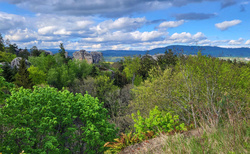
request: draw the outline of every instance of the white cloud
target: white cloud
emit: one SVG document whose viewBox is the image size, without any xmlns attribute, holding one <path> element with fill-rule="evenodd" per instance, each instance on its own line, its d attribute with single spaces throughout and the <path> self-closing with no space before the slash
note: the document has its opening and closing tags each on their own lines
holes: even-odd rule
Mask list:
<svg viewBox="0 0 250 154">
<path fill-rule="evenodd" d="M 244 39 L 242 38 L 237 39 L 239 40 L 231 40 L 227 43 L 230 45 L 241 45 L 243 43 Z"/>
<path fill-rule="evenodd" d="M 177 21 L 167 21 L 162 23 L 157 27 L 160 28 L 172 28 L 177 27 L 181 25 L 185 22 L 184 20 L 181 20 Z"/>
<path fill-rule="evenodd" d="M 50 34 L 54 33 L 52 32 L 57 29 L 56 26 L 46 26 L 38 29 L 38 33 L 42 35 Z"/>
<path fill-rule="evenodd" d="M 33 31 L 26 28 L 27 29 L 21 30 L 22 29 L 14 30 L 10 30 L 8 34 L 6 36 L 5 34 L 5 39 L 9 39 L 10 41 L 23 42 L 33 41 L 37 39 L 38 38 L 38 34 L 37 36 L 36 32 Z"/>
<path fill-rule="evenodd" d="M 242 22 L 241 20 L 232 20 L 230 21 L 226 21 L 219 23 L 215 24 L 215 26 L 219 29 L 223 31 L 223 30 L 227 30 L 228 28 L 236 25 Z"/>
<path fill-rule="evenodd" d="M 168 34 L 167 33 L 167 32 L 156 31 L 142 32 L 136 31 L 130 32 L 114 31 L 116 32 L 112 32 L 106 33 L 97 37 L 92 37 L 84 38 L 81 40 L 88 42 L 101 42 L 103 43 L 108 42 L 109 44 L 112 43 L 116 44 L 123 43 L 125 44 L 130 43 L 138 42 L 151 41 L 162 39 L 163 41 L 163 37 Z"/>
<path fill-rule="evenodd" d="M 250 45 L 250 40 L 247 40 L 245 43 L 245 45 Z"/>
<path fill-rule="evenodd" d="M 111 31 L 119 30 L 120 31 L 133 31 L 143 26 L 147 21 L 145 17 L 141 18 L 135 18 L 121 17 L 123 18 L 118 18 L 118 19 L 114 21 L 112 20 L 107 20 L 100 23 L 97 26 L 91 27 L 91 30 L 98 33 L 98 34 L 102 34 Z"/>
<path fill-rule="evenodd" d="M 71 32 L 64 29 L 61 29 L 56 31 L 52 34 L 59 35 L 70 35 L 71 33 Z"/>
<path fill-rule="evenodd" d="M 26 18 L 18 15 L 10 14 L 2 12 L 0 12 L 0 31 L 7 31 L 11 29 L 23 27 L 26 21 Z"/>
<path fill-rule="evenodd" d="M 98 49 L 99 49 L 103 46 L 100 44 L 95 44 L 91 46 L 93 47 L 91 48 Z"/>
<path fill-rule="evenodd" d="M 150 41 L 155 39 L 160 38 L 166 34 L 167 34 L 167 33 L 156 31 L 146 32 L 142 32 L 142 33 L 138 31 L 134 32 L 132 32 L 131 35 L 136 39 L 134 40 L 146 41 Z"/>
<path fill-rule="evenodd" d="M 198 44 L 198 45 L 209 46 L 213 43 L 212 42 L 211 40 L 205 39 L 206 40 L 202 40 L 196 43 Z"/>
<path fill-rule="evenodd" d="M 202 40 L 208 38 L 201 32 L 197 32 L 194 36 L 193 34 L 194 39 L 198 40 Z"/>
<path fill-rule="evenodd" d="M 193 35 L 191 33 L 185 32 L 181 32 L 183 33 L 175 33 L 168 38 L 166 38 L 166 39 L 168 43 L 184 43 L 195 44 L 202 40 L 205 40 L 206 38 L 206 37 L 203 33 L 199 32 L 197 32 L 197 33 Z"/>
</svg>

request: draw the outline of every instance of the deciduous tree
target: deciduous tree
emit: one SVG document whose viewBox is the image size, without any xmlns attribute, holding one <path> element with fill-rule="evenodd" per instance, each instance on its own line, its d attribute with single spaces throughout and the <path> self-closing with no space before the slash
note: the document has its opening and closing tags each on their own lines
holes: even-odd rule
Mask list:
<svg viewBox="0 0 250 154">
<path fill-rule="evenodd" d="M 99 102 L 98 98 L 94 98 L 87 94 L 83 96 L 80 93 L 75 95 L 66 90 L 62 91 L 58 91 L 57 89 L 49 87 L 42 88 L 34 87 L 34 90 L 21 88 L 18 90 L 13 90 L 10 97 L 7 101 L 7 105 L 0 109 L 0 135 L 1 139 L 0 146 L 0 151 L 4 153 L 20 153 L 23 151 L 26 153 L 51 153 L 55 154 L 70 153 L 103 153 L 105 150 L 104 144 L 109 141 L 112 141 L 116 135 L 117 130 L 107 120 L 107 110 L 103 107 L 103 103 Z"/>
</svg>

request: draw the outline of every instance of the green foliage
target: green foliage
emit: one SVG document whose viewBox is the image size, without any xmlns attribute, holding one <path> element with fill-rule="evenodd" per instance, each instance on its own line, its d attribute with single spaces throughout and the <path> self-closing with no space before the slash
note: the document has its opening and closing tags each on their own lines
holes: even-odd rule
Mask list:
<svg viewBox="0 0 250 154">
<path fill-rule="evenodd" d="M 17 49 L 18 51 L 18 46 L 15 44 L 10 44 L 9 42 L 9 47 L 6 48 L 5 51 L 6 52 L 13 54 L 17 54 L 16 51 Z"/>
<path fill-rule="evenodd" d="M 29 73 L 26 67 L 25 61 L 26 60 L 22 58 L 20 61 L 20 62 L 17 74 L 15 76 L 15 84 L 20 87 L 23 86 L 25 88 L 32 88 L 33 84 L 31 79 L 29 75 Z"/>
<path fill-rule="evenodd" d="M 5 62 L 10 63 L 15 57 L 16 59 L 16 55 L 11 53 L 4 52 L 0 51 L 0 62 Z"/>
<path fill-rule="evenodd" d="M 18 53 L 18 57 L 21 57 L 25 59 L 29 59 L 27 58 L 31 55 L 30 54 L 27 49 L 26 47 L 25 49 Z"/>
<path fill-rule="evenodd" d="M 152 110 L 150 111 L 149 116 L 148 118 L 144 118 L 141 116 L 139 110 L 137 114 L 138 117 L 136 119 L 133 113 L 132 116 L 133 121 L 134 119 L 135 125 L 134 123 L 135 131 L 137 132 L 133 133 L 131 132 L 127 134 L 121 134 L 120 138 L 114 139 L 115 142 L 108 142 L 103 146 L 111 148 L 105 152 L 110 153 L 117 153 L 124 149 L 125 148 L 136 143 L 139 143 L 146 140 L 150 139 L 154 137 L 160 133 L 169 132 L 167 133 L 173 132 L 177 132 L 186 130 L 184 123 L 180 124 L 179 125 L 179 120 L 178 116 L 173 116 L 169 113 L 167 113 L 159 111 L 157 106 Z"/>
<path fill-rule="evenodd" d="M 100 100 L 102 102 L 104 102 L 104 107 L 108 109 L 109 109 L 110 112 L 111 108 L 115 107 L 116 106 L 111 106 L 111 103 L 110 103 L 112 99 L 110 101 L 110 97 L 111 98 L 115 95 L 118 88 L 118 87 L 113 84 L 113 80 L 111 80 L 108 76 L 104 75 L 103 76 L 99 76 L 95 79 L 95 83 L 97 96 Z"/>
<path fill-rule="evenodd" d="M 1 32 L 0 35 L 0 52 L 4 52 L 5 49 L 4 42 Z"/>
<path fill-rule="evenodd" d="M 93 65 L 90 73 L 90 76 L 95 77 L 99 75 L 100 75 L 100 71 L 98 67 L 97 66 Z"/>
<path fill-rule="evenodd" d="M 134 125 L 136 133 L 140 136 L 138 137 L 143 137 L 145 132 L 149 131 L 153 131 L 156 134 L 158 134 L 162 132 L 182 131 L 186 130 L 184 123 L 180 124 L 179 123 L 179 118 L 177 115 L 173 116 L 169 113 L 166 113 L 162 111 L 159 111 L 157 106 L 156 105 L 154 109 L 150 111 L 149 116 L 148 118 L 144 118 L 140 115 L 140 111 L 137 112 L 137 114 L 138 118 L 136 119 L 134 114 L 132 114 L 132 119 L 133 119 L 135 123 Z"/>
<path fill-rule="evenodd" d="M 61 88 L 66 87 L 73 83 L 73 82 L 75 78 L 75 74 L 74 70 L 71 69 L 65 64 L 60 65 L 62 66 L 58 66 L 54 68 L 51 68 L 48 72 L 47 78 L 48 84 L 49 84 L 59 89 L 63 89 Z"/>
<path fill-rule="evenodd" d="M 177 55 L 174 55 L 174 54 L 171 49 L 167 50 L 166 50 L 164 55 L 159 56 L 157 60 L 157 64 L 163 69 L 164 69 L 168 66 L 172 66 L 176 65 L 178 60 Z"/>
<path fill-rule="evenodd" d="M 43 52 L 41 51 L 35 46 L 33 46 L 30 50 L 31 56 L 37 57 L 38 56 Z"/>
<path fill-rule="evenodd" d="M 79 79 L 84 78 L 86 78 L 88 74 L 89 75 L 92 71 L 92 66 L 89 64 L 88 64 L 86 60 L 72 60 L 68 62 L 69 69 L 70 69 L 75 73 L 75 77 Z"/>
<path fill-rule="evenodd" d="M 134 79 L 134 84 L 135 86 L 139 86 L 143 80 L 142 77 L 143 76 L 136 75 Z"/>
<path fill-rule="evenodd" d="M 123 149 L 131 145 L 141 142 L 141 141 L 138 137 L 138 135 L 133 135 L 131 130 L 131 132 L 127 134 L 122 133 L 120 137 L 121 138 L 117 138 L 113 140 L 116 142 L 107 142 L 104 146 L 109 148 L 111 148 L 104 153 L 118 153 Z"/>
<path fill-rule="evenodd" d="M 36 85 L 44 83 L 46 83 L 46 75 L 41 69 L 40 71 L 38 67 L 34 67 L 32 64 L 32 66 L 28 68 L 29 76 L 29 78 L 31 78 L 33 84 Z"/>
<path fill-rule="evenodd" d="M 138 71 L 138 72 L 144 81 L 145 80 L 146 80 L 149 75 L 150 74 L 148 74 L 151 69 L 155 66 L 156 66 L 156 62 L 150 55 L 146 54 L 146 55 L 142 57 L 140 63 L 140 67 Z"/>
<path fill-rule="evenodd" d="M 5 62 L 3 66 L 2 67 L 3 70 L 2 75 L 6 80 L 8 82 L 13 82 L 15 80 L 15 76 L 16 72 L 14 68 L 13 70 L 10 65 L 11 64 L 9 64 Z"/>
<path fill-rule="evenodd" d="M 29 57 L 28 59 L 30 63 L 36 67 L 38 67 L 40 71 L 41 70 L 46 73 L 48 73 L 49 69 L 55 67 L 56 65 L 60 66 L 61 64 L 62 66 L 63 60 L 60 56 L 59 58 L 56 54 L 55 56 L 49 55 L 47 55 L 47 57 L 45 53 L 41 53 L 43 54 L 39 54 L 41 55 L 37 57 Z"/>
<path fill-rule="evenodd" d="M 5 78 L 2 76 L 0 76 L 0 105 L 2 105 L 4 101 L 7 97 L 9 97 L 8 93 L 7 95 L 6 92 L 11 89 L 14 85 L 10 83 L 6 82 Z M 0 74 L 1 74 L 3 70 L 2 69 L 0 66 Z"/>
<path fill-rule="evenodd" d="M 91 72 L 92 66 L 90 65 L 85 61 L 73 60 L 73 61 L 71 60 L 67 63 L 69 64 L 66 64 L 61 61 L 62 63 L 61 65 L 57 65 L 53 68 L 51 68 L 48 72 L 47 80 L 50 85 L 54 86 L 59 89 L 62 89 L 62 87 L 67 87 L 72 85 L 75 79 L 79 79 L 86 78 Z M 55 56 L 56 61 L 58 57 L 58 61 L 63 60 L 59 56 Z"/>
<path fill-rule="evenodd" d="M 133 91 L 135 95 L 133 102 L 131 103 L 131 107 L 135 110 L 141 110 L 143 115 L 157 104 L 160 110 L 169 111 L 174 111 L 174 114 L 178 114 L 182 120 L 189 124 L 199 118 L 196 112 L 200 112 L 205 115 L 210 115 L 206 117 L 207 121 L 215 115 L 218 117 L 216 124 L 218 124 L 218 120 L 220 119 L 221 115 L 225 113 L 224 107 L 220 102 L 221 98 L 226 95 L 233 101 L 241 101 L 241 107 L 245 109 L 249 101 L 250 73 L 249 67 L 245 66 L 240 66 L 221 61 L 216 58 L 212 58 L 199 54 L 196 56 L 189 56 L 185 61 L 180 59 L 174 68 L 168 68 L 163 71 L 157 69 L 152 70 L 148 79 L 144 83 L 137 87 L 135 87 Z M 197 126 L 196 122 L 195 126 Z"/>
<path fill-rule="evenodd" d="M 64 59 L 65 57 L 65 53 L 66 53 L 65 49 L 62 42 L 61 44 L 60 42 L 59 48 L 60 47 L 59 53 Z"/>
<path fill-rule="evenodd" d="M 125 73 L 122 73 L 118 70 L 114 72 L 114 85 L 115 85 L 121 88 L 128 84 L 129 84 L 129 82 L 125 75 L 123 74 Z"/>
<path fill-rule="evenodd" d="M 125 73 L 127 78 L 130 79 L 131 79 L 132 83 L 133 85 L 134 83 L 134 82 L 136 74 L 140 68 L 140 63 L 141 59 L 138 57 L 132 57 L 134 58 L 129 57 L 125 57 L 124 64 L 124 70 L 123 70 Z"/>
<path fill-rule="evenodd" d="M 80 93 L 75 95 L 66 90 L 62 91 L 57 91 L 57 89 L 48 87 L 42 88 L 34 87 L 34 90 L 20 88 L 19 90 L 12 90 L 11 97 L 6 100 L 6 105 L 2 108 L 0 108 L 0 130 L 0 135 L 1 139 L 0 146 L 0 151 L 4 153 L 20 153 L 23 149 L 25 153 L 49 153 L 53 154 L 70 153 L 100 153 L 107 149 L 103 146 L 106 142 L 114 139 L 117 130 L 112 125 L 107 122 L 107 110 L 102 107 L 104 103 L 100 103 L 98 99 L 94 98 L 87 94 L 83 96 Z"/>
</svg>

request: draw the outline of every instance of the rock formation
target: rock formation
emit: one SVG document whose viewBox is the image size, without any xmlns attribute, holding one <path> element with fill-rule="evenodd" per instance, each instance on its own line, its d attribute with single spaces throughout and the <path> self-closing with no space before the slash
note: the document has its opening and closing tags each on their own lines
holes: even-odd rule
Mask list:
<svg viewBox="0 0 250 154">
<path fill-rule="evenodd" d="M 79 50 L 81 51 L 77 51 L 73 53 L 74 60 L 75 59 L 84 60 L 84 59 L 90 64 L 95 63 L 99 63 L 101 61 L 102 57 L 102 53 L 100 52 L 92 52 L 90 53 L 85 50 Z"/>
<path fill-rule="evenodd" d="M 84 53 L 87 51 L 83 50 L 79 50 L 81 51 L 77 51 L 73 53 L 74 60 L 75 59 L 81 60 L 86 59 L 84 57 Z"/>
<path fill-rule="evenodd" d="M 94 51 L 89 53 L 92 55 L 93 59 L 93 63 L 98 63 L 102 60 L 103 54 L 100 52 L 98 52 Z"/>
<path fill-rule="evenodd" d="M 13 69 L 16 65 L 17 68 L 19 68 L 19 65 L 22 58 L 20 57 L 18 57 L 14 59 L 11 61 L 11 66 Z M 29 66 L 30 64 L 26 59 L 25 62 L 26 66 Z"/>
<path fill-rule="evenodd" d="M 45 50 L 43 51 L 47 54 L 45 55 L 52 55 L 54 54 L 50 51 Z"/>
</svg>

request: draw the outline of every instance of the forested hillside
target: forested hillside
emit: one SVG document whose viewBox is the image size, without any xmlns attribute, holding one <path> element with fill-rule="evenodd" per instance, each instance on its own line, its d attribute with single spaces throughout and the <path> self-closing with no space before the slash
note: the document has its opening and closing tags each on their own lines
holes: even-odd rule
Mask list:
<svg viewBox="0 0 250 154">
<path fill-rule="evenodd" d="M 250 74 L 250 63 L 227 60 L 223 60 L 213 57 L 201 55 L 201 51 L 191 56 L 174 54 L 171 50 L 167 50 L 165 54 L 159 55 L 155 58 L 149 55 L 126 57 L 122 60 L 112 63 L 101 61 L 96 64 L 90 64 L 85 60 L 70 59 L 65 56 L 65 50 L 62 43 L 57 54 L 51 55 L 34 47 L 29 52 L 25 49 L 19 52 L 17 45 L 13 44 L 6 45 L 1 37 L 0 44 L 0 60 L 1 64 L 0 89 L 0 153 L 85 153 L 118 153 L 132 145 L 138 144 L 163 135 L 167 137 L 158 148 L 147 150 L 151 153 L 215 153 L 219 151 L 223 153 L 249 153 L 249 130 Z M 203 133 L 197 136 L 185 136 L 186 132 L 201 129 Z M 20 57 L 15 64 L 11 63 L 15 57 Z M 134 153 L 137 149 L 130 149 Z M 176 148 L 180 146 L 184 148 Z"/>
</svg>

